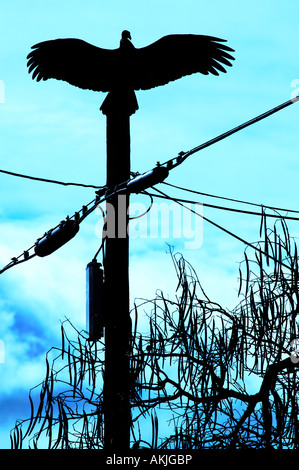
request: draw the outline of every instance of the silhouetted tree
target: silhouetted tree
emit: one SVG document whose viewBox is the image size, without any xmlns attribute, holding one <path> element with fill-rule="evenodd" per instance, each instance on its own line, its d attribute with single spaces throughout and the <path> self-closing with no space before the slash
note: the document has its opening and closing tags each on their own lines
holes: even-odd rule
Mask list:
<svg viewBox="0 0 299 470">
<path fill-rule="evenodd" d="M 299 359 L 297 353 L 299 295 L 298 290 L 298 260 L 296 242 L 290 238 L 285 221 L 281 218 L 269 230 L 263 214 L 260 235 L 262 240 L 255 244 L 255 250 L 246 247 L 244 260 L 240 265 L 240 303 L 232 310 L 225 309 L 209 299 L 191 265 L 179 254 L 171 253 L 178 280 L 176 296 L 170 300 L 159 290 L 153 300 L 137 301 L 132 311 L 133 331 L 131 346 L 131 372 L 132 448 L 225 449 L 263 449 L 299 449 L 298 405 L 297 400 Z M 13 448 L 20 448 L 24 445 L 34 447 L 99 449 L 103 447 L 102 382 L 104 363 L 104 343 L 100 341 L 93 343 L 88 341 L 85 332 L 76 332 L 76 340 L 67 337 L 67 321 L 62 326 L 62 345 L 60 349 L 52 348 L 46 357 L 46 377 L 42 384 L 30 392 L 31 415 L 29 419 L 17 422 L 11 436 Z M 149 416 L 152 429 L 149 433 Z"/>
</svg>

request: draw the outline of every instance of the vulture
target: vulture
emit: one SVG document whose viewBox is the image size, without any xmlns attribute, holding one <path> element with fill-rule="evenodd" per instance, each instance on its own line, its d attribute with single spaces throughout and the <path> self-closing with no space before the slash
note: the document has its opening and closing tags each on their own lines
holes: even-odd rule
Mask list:
<svg viewBox="0 0 299 470">
<path fill-rule="evenodd" d="M 50 40 L 38 43 L 32 46 L 33 51 L 28 54 L 28 72 L 32 74 L 32 78 L 38 81 L 45 80 L 52 78 L 65 81 L 74 86 L 85 89 L 101 92 L 115 92 L 119 95 L 127 91 L 146 90 L 163 85 L 187 75 L 195 73 L 219 75 L 219 72 L 226 72 L 224 66 L 232 66 L 231 61 L 235 59 L 230 53 L 235 51 L 224 44 L 225 40 L 210 36 L 187 34 L 173 34 L 165 36 L 150 45 L 140 48 L 135 48 L 131 41 L 131 33 L 125 29 L 122 33 L 119 49 L 106 49 L 94 46 L 80 39 L 70 38 Z"/>
</svg>

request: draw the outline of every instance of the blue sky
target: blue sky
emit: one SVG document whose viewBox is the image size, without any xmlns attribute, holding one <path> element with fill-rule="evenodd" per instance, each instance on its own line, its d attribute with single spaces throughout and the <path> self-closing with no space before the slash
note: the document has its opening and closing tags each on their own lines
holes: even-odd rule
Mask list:
<svg viewBox="0 0 299 470">
<path fill-rule="evenodd" d="M 299 87 L 298 30 L 299 5 L 292 1 L 212 1 L 190 0 L 124 1 L 26 0 L 12 0 L 1 7 L 0 21 L 0 79 L 4 85 L 4 96 L 0 103 L 1 140 L 0 153 L 0 169 L 46 178 L 99 185 L 105 184 L 105 117 L 98 111 L 105 95 L 81 90 L 56 80 L 34 83 L 26 70 L 26 57 L 32 45 L 44 40 L 74 36 L 101 47 L 117 48 L 122 29 L 130 29 L 135 47 L 143 47 L 168 34 L 187 33 L 211 35 L 226 39 L 235 50 L 235 63 L 228 73 L 219 77 L 194 75 L 153 90 L 137 93 L 140 110 L 131 118 L 132 170 L 141 172 L 199 144 L 289 99 L 295 87 Z M 76 238 L 50 257 L 43 259 L 35 258 L 2 274 L 0 280 L 0 338 L 5 344 L 5 362 L 1 363 L 0 408 L 0 448 L 9 448 L 9 432 L 17 419 L 28 416 L 28 390 L 43 379 L 45 354 L 52 345 L 59 345 L 61 320 L 68 316 L 79 329 L 85 327 L 85 268 L 99 246 L 96 228 L 100 214 L 94 213 L 84 221 Z M 191 157 L 169 175 L 168 182 L 207 193 L 293 209 L 298 209 L 297 178 L 299 167 L 298 119 L 299 107 L 297 103 L 285 110 Z M 238 286 L 238 265 L 245 247 L 239 242 L 204 222 L 202 246 L 198 249 L 185 249 L 184 239 L 131 239 L 131 297 L 153 297 L 156 289 L 163 289 L 166 294 L 173 295 L 176 287 L 174 274 L 166 243 L 170 242 L 193 264 L 208 294 L 224 306 L 233 307 Z M 0 173 L 0 261 L 3 266 L 30 246 L 46 231 L 93 199 L 93 189 L 68 188 L 16 178 Z M 204 215 L 249 241 L 258 240 L 259 218 L 204 208 Z M 298 226 L 294 223 L 289 226 L 293 236 L 298 236 Z M 148 200 L 141 195 L 133 200 L 147 205 Z M 186 197 L 185 193 L 168 189 L 169 194 Z M 212 202 L 202 198 L 198 202 Z"/>
</svg>

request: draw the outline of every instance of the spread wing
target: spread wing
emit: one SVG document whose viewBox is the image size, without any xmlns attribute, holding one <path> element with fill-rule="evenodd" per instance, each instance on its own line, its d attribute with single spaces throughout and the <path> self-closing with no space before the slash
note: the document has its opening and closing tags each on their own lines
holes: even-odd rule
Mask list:
<svg viewBox="0 0 299 470">
<path fill-rule="evenodd" d="M 146 47 L 138 49 L 133 47 L 115 49 L 111 50 L 99 48 L 79 39 L 59 39 L 42 42 L 32 46 L 33 51 L 27 56 L 28 60 L 29 73 L 33 72 L 32 77 L 38 81 L 53 78 L 66 81 L 72 85 L 85 89 L 105 92 L 115 89 L 127 88 L 138 90 L 144 90 L 163 85 L 187 75 L 199 72 L 206 75 L 210 73 L 217 75 L 221 72 L 226 72 L 223 65 L 230 66 L 233 59 L 230 53 L 234 50 L 223 44 L 224 40 L 214 37 L 199 35 L 168 35 Z"/>
<path fill-rule="evenodd" d="M 85 89 L 89 89 L 95 91 L 110 91 L 118 75 L 118 67 L 120 66 L 119 53 L 119 49 L 110 50 L 97 47 L 79 39 L 68 38 L 70 39 L 58 39 L 42 42 L 32 46 L 33 51 L 27 56 L 28 62 L 29 73 L 33 72 L 32 77 L 38 81 L 52 78 L 65 81 L 75 86 Z"/>
<path fill-rule="evenodd" d="M 209 36 L 187 34 L 189 35 L 169 35 L 162 38 L 147 47 L 136 49 L 135 59 L 131 71 L 133 88 L 145 90 L 162 85 L 190 74 L 197 73 L 219 75 L 219 72 L 226 72 L 224 66 L 232 66 L 231 61 L 235 58 L 229 53 L 235 51 L 222 43 L 227 41 L 221 39 Z"/>
</svg>

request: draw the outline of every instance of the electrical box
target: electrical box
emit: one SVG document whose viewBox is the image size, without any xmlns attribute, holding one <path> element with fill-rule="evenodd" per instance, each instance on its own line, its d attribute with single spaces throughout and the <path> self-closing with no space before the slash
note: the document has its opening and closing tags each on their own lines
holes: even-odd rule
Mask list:
<svg viewBox="0 0 299 470">
<path fill-rule="evenodd" d="M 88 264 L 86 268 L 86 320 L 87 330 L 89 334 L 89 340 L 95 341 L 103 337 L 104 317 L 104 299 L 103 276 L 103 271 L 100 263 L 94 260 Z"/>
<path fill-rule="evenodd" d="M 156 184 L 163 182 L 166 177 L 168 176 L 169 172 L 167 168 L 160 166 L 158 166 L 153 169 L 130 180 L 127 185 L 127 191 L 130 193 L 137 193 L 150 187 Z"/>
<path fill-rule="evenodd" d="M 57 228 L 46 233 L 42 239 L 39 239 L 35 245 L 35 254 L 40 257 L 47 256 L 55 251 L 72 239 L 76 234 L 79 230 L 79 225 L 77 221 L 69 219 L 61 222 Z"/>
</svg>

